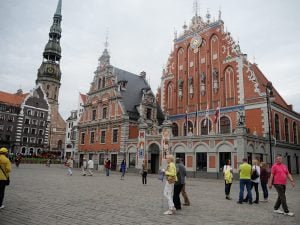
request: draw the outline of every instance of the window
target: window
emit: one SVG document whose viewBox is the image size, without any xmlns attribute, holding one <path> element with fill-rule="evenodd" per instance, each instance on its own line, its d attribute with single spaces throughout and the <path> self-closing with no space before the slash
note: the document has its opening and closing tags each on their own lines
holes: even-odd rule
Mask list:
<svg viewBox="0 0 300 225">
<path fill-rule="evenodd" d="M 231 130 L 230 121 L 228 117 L 223 116 L 223 117 L 220 118 L 220 133 L 224 134 L 229 133 L 231 133 Z"/>
<path fill-rule="evenodd" d="M 28 142 L 28 138 L 27 137 L 23 137 L 22 140 L 23 143 L 27 143 Z"/>
<path fill-rule="evenodd" d="M 92 120 L 96 120 L 96 111 L 95 108 L 92 112 Z"/>
<path fill-rule="evenodd" d="M 103 110 L 102 117 L 103 119 L 107 118 L 107 107 L 104 107 Z"/>
<path fill-rule="evenodd" d="M 207 171 L 207 153 L 196 153 L 196 171 Z"/>
<path fill-rule="evenodd" d="M 106 83 L 105 77 L 103 77 L 102 86 L 103 89 L 105 86 L 105 81 Z"/>
<path fill-rule="evenodd" d="M 0 125 L 0 131 L 3 131 L 4 129 L 4 125 Z"/>
<path fill-rule="evenodd" d="M 43 142 L 43 139 L 41 138 L 38 139 L 38 143 L 40 146 Z"/>
<path fill-rule="evenodd" d="M 33 119 L 32 122 L 33 125 L 37 125 L 37 120 Z"/>
<path fill-rule="evenodd" d="M 101 132 L 101 143 L 105 143 L 105 140 L 106 132 L 107 131 L 103 130 Z"/>
<path fill-rule="evenodd" d="M 38 117 L 38 111 L 34 111 L 34 116 L 37 117 Z"/>
<path fill-rule="evenodd" d="M 32 112 L 31 110 L 27 110 L 27 115 L 31 116 Z"/>
<path fill-rule="evenodd" d="M 70 132 L 68 132 L 68 138 L 70 138 Z"/>
<path fill-rule="evenodd" d="M 36 129 L 34 128 L 31 129 L 31 134 L 35 134 L 34 135 L 36 134 Z"/>
<path fill-rule="evenodd" d="M 81 133 L 81 142 L 79 143 L 84 144 L 85 144 L 85 133 Z"/>
<path fill-rule="evenodd" d="M 71 128 L 71 123 L 68 123 L 68 127 Z"/>
<path fill-rule="evenodd" d="M 30 124 L 30 119 L 29 118 L 25 118 L 25 124 Z"/>
<path fill-rule="evenodd" d="M 152 109 L 148 108 L 147 107 L 147 111 L 146 115 L 147 119 L 151 120 L 152 116 Z"/>
<path fill-rule="evenodd" d="M 0 120 L 5 120 L 5 116 L 4 115 L 0 115 Z"/>
<path fill-rule="evenodd" d="M 13 122 L 14 121 L 14 117 L 12 116 L 8 116 L 7 120 L 9 121 L 7 122 Z"/>
<path fill-rule="evenodd" d="M 289 119 L 285 118 L 285 141 L 288 142 L 289 142 L 289 127 L 288 120 Z"/>
<path fill-rule="evenodd" d="M 62 140 L 58 140 L 57 145 L 57 147 L 60 151 L 62 148 L 62 144 L 63 144 Z"/>
<path fill-rule="evenodd" d="M 170 83 L 168 86 L 168 98 L 167 96 L 168 100 L 167 102 L 168 104 L 168 109 L 172 109 L 173 107 L 173 85 Z"/>
<path fill-rule="evenodd" d="M 280 140 L 280 129 L 279 126 L 280 128 L 279 123 L 279 117 L 276 113 L 275 115 L 275 136 L 276 140 Z"/>
<path fill-rule="evenodd" d="M 193 123 L 190 121 L 188 121 L 188 126 L 187 126 L 185 121 L 184 126 L 184 136 L 188 136 L 186 135 L 191 134 L 193 133 Z M 187 130 L 188 128 L 188 132 L 187 134 Z"/>
<path fill-rule="evenodd" d="M 30 128 L 26 127 L 24 129 L 24 134 L 28 134 L 29 133 L 29 129 Z"/>
<path fill-rule="evenodd" d="M 44 112 L 40 112 L 40 118 L 44 118 Z"/>
<path fill-rule="evenodd" d="M 208 118 L 205 118 L 205 119 L 201 121 L 201 135 L 207 135 L 210 133 L 207 131 L 211 131 L 212 123 Z"/>
<path fill-rule="evenodd" d="M 92 145 L 95 141 L 95 132 L 93 131 L 91 132 L 90 133 L 90 142 Z"/>
<path fill-rule="evenodd" d="M 173 136 L 178 136 L 178 125 L 175 123 L 173 123 L 172 126 L 172 132 Z"/>
<path fill-rule="evenodd" d="M 40 126 L 43 127 L 44 125 L 44 121 L 40 121 Z"/>
<path fill-rule="evenodd" d="M 118 129 L 113 129 L 113 143 L 117 143 L 118 141 Z"/>
<path fill-rule="evenodd" d="M 98 89 L 102 88 L 101 87 L 101 79 L 99 77 L 98 84 Z"/>
<path fill-rule="evenodd" d="M 39 131 L 39 135 L 43 135 L 43 130 L 40 129 Z"/>
<path fill-rule="evenodd" d="M 293 124 L 293 139 L 295 144 L 297 144 L 298 143 L 297 138 L 297 127 L 295 121 Z"/>
<path fill-rule="evenodd" d="M 99 156 L 99 165 L 104 165 L 104 161 L 105 157 L 104 153 L 100 153 Z"/>
<path fill-rule="evenodd" d="M 129 153 L 129 167 L 133 167 L 134 168 L 136 164 L 136 153 Z"/>
<path fill-rule="evenodd" d="M 10 141 L 11 137 L 10 135 L 6 135 L 6 140 L 9 141 Z"/>
<path fill-rule="evenodd" d="M 36 140 L 34 137 L 30 137 L 30 143 L 35 143 L 35 139 Z"/>
<path fill-rule="evenodd" d="M 12 132 L 13 128 L 13 126 L 7 126 L 7 130 L 8 132 Z"/>
</svg>

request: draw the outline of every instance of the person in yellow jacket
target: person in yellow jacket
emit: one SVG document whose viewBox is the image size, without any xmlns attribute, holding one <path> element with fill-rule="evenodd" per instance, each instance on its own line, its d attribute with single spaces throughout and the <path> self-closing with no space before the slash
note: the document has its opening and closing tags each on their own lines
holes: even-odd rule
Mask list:
<svg viewBox="0 0 300 225">
<path fill-rule="evenodd" d="M 9 160 L 6 156 L 8 152 L 9 151 L 5 148 L 3 146 L 0 150 L 0 187 L 0 209 L 3 209 L 4 207 L 3 202 L 5 189 L 6 185 L 6 181 L 8 180 L 10 171 L 11 171 L 11 164 Z"/>
<path fill-rule="evenodd" d="M 176 167 L 174 163 L 174 159 L 173 155 L 167 155 L 166 157 L 168 165 L 166 170 L 165 171 L 163 170 L 165 173 L 166 179 L 167 177 L 164 189 L 164 196 L 167 198 L 168 202 L 169 209 L 165 212 L 163 213 L 166 215 L 172 215 L 176 209 L 175 209 L 173 201 L 174 184 L 177 180 L 177 175 L 176 177 L 177 172 L 176 171 Z"/>
</svg>

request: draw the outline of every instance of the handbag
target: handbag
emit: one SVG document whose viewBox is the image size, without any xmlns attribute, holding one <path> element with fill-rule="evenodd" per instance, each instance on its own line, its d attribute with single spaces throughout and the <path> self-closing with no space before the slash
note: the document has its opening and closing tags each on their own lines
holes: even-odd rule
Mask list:
<svg viewBox="0 0 300 225">
<path fill-rule="evenodd" d="M 0 167 L 3 173 L 7 180 L 4 181 L 6 181 L 5 184 L 7 187 L 10 183 L 9 175 L 8 177 L 4 171 L 0 165 Z"/>
<path fill-rule="evenodd" d="M 255 167 L 255 170 L 253 172 L 251 176 L 251 180 L 256 180 L 259 176 L 259 175 L 256 169 L 256 165 Z"/>
<path fill-rule="evenodd" d="M 176 181 L 176 180 L 175 176 L 168 176 L 167 179 L 168 183 L 171 184 L 175 183 Z"/>
</svg>

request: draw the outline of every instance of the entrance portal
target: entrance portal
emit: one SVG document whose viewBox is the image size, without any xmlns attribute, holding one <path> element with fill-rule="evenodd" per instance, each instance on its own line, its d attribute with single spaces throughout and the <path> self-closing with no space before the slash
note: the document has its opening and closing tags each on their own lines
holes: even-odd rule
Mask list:
<svg viewBox="0 0 300 225">
<path fill-rule="evenodd" d="M 151 167 L 150 170 L 151 168 L 151 173 L 158 173 L 159 169 L 159 153 L 160 155 L 159 146 L 156 144 L 154 143 L 150 145 L 148 149 L 149 157 L 150 155 L 150 160 L 148 160 L 148 164 L 149 162 Z M 149 167 L 148 168 L 149 170 Z"/>
</svg>

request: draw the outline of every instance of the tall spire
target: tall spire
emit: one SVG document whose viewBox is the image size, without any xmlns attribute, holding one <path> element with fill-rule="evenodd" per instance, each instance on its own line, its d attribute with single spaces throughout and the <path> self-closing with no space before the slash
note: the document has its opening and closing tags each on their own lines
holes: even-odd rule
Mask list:
<svg viewBox="0 0 300 225">
<path fill-rule="evenodd" d="M 62 1 L 63 0 L 59 0 L 57 6 L 56 10 L 55 15 L 61 15 Z"/>
<path fill-rule="evenodd" d="M 61 76 L 60 64 L 61 54 L 61 50 L 60 41 L 62 29 L 61 28 L 62 15 L 61 14 L 62 4 L 62 0 L 58 0 L 57 7 L 53 17 L 53 22 L 50 28 L 48 41 L 44 49 L 43 56 L 43 61 L 38 71 L 38 76 L 36 81 L 36 85 L 40 83 L 44 86 L 43 88 L 47 95 L 50 104 L 53 103 L 58 104 L 58 96 L 60 84 Z"/>
<path fill-rule="evenodd" d="M 198 15 L 199 7 L 198 0 L 194 0 L 193 8 L 195 13 L 196 18 Z"/>
<path fill-rule="evenodd" d="M 105 40 L 104 45 L 105 48 L 102 54 L 99 59 L 100 67 L 102 69 L 106 68 L 105 67 L 110 65 L 110 56 L 108 50 L 108 44 L 109 46 L 108 39 L 108 28 L 107 28 Z"/>
</svg>

